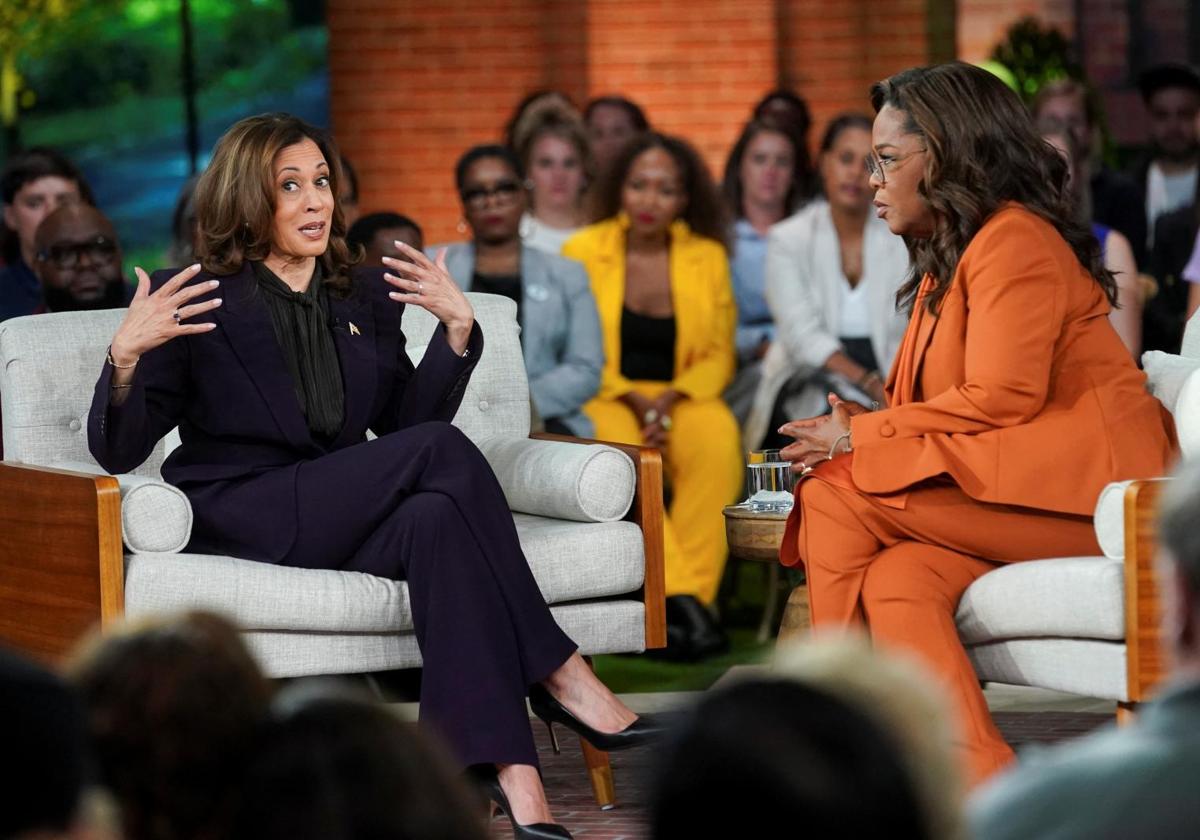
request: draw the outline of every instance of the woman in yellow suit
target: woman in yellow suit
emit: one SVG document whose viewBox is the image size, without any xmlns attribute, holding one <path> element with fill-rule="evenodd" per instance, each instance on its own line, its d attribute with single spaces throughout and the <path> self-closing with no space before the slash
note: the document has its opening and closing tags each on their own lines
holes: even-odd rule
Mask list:
<svg viewBox="0 0 1200 840">
<path fill-rule="evenodd" d="M 725 231 L 720 201 L 703 161 L 685 141 L 649 132 L 624 151 L 600 197 L 604 220 L 582 230 L 564 244 L 563 255 L 582 261 L 588 270 L 601 320 L 606 358 L 600 391 L 583 409 L 595 424 L 597 438 L 656 446 L 661 449 L 673 496 L 664 527 L 668 634 L 667 657 L 696 660 L 727 648 L 727 641 L 707 608 L 716 595 L 727 554 L 722 507 L 734 500 L 741 486 L 742 458 L 738 425 L 720 397 L 734 372 L 736 315 L 726 251 L 721 241 Z"/>
</svg>

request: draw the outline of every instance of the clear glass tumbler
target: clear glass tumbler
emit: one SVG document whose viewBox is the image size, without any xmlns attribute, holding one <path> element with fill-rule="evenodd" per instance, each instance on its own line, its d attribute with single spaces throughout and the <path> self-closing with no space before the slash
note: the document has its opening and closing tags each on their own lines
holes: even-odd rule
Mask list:
<svg viewBox="0 0 1200 840">
<path fill-rule="evenodd" d="M 744 504 L 751 510 L 767 512 L 786 512 L 791 510 L 793 503 L 794 475 L 791 470 L 791 463 L 782 459 L 779 449 L 752 450 L 748 455 L 747 476 L 748 497 Z"/>
</svg>

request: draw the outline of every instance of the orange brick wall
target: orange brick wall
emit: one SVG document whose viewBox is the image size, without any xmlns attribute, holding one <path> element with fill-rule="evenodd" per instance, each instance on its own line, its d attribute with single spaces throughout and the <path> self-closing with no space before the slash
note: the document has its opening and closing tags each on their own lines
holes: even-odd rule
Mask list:
<svg viewBox="0 0 1200 840">
<path fill-rule="evenodd" d="M 958 0 L 957 40 L 959 57 L 965 61 L 978 62 L 989 58 L 995 45 L 1003 40 L 1009 27 L 1020 19 L 1031 16 L 1036 17 L 1043 25 L 1057 28 L 1069 39 L 1074 38 L 1075 21 L 1074 0 Z"/>
<path fill-rule="evenodd" d="M 638 0 L 534 0 L 417 2 L 413 0 L 329 0 L 332 125 L 342 148 L 360 171 L 363 210 L 393 209 L 412 215 L 425 226 L 429 242 L 458 238 L 459 207 L 452 185 L 453 162 L 470 144 L 496 140 L 516 101 L 532 89 L 552 87 L 564 90 L 582 104 L 588 97 L 617 91 L 640 102 L 657 128 L 689 137 L 700 149 L 718 178 L 729 148 L 753 104 L 764 92 L 782 83 L 793 86 L 811 101 L 816 122 L 813 143 L 829 116 L 848 108 L 866 110 L 868 84 L 890 73 L 937 57 L 929 43 L 929 9 L 949 5 L 945 0 L 894 0 L 885 17 L 870 13 L 867 0 Z"/>
</svg>

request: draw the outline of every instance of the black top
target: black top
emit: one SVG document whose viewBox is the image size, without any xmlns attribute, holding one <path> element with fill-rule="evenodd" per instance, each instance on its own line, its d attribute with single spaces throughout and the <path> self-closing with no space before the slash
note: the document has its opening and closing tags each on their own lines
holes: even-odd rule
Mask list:
<svg viewBox="0 0 1200 840">
<path fill-rule="evenodd" d="M 846 355 L 852 360 L 868 371 L 880 371 L 870 339 L 866 337 L 840 337 L 839 340 Z"/>
<path fill-rule="evenodd" d="M 623 307 L 621 326 L 621 352 L 620 373 L 628 379 L 650 381 L 671 381 L 674 377 L 674 362 L 676 338 L 676 320 L 674 316 L 656 317 L 642 315 Z"/>
<path fill-rule="evenodd" d="M 318 265 L 305 292 L 294 292 L 261 262 L 251 262 L 254 275 L 270 315 L 275 334 L 292 378 L 297 398 L 306 417 L 309 429 L 316 438 L 327 442 L 333 439 L 341 429 L 344 421 L 344 391 L 338 356 L 330 326 L 327 295 Z"/>
<path fill-rule="evenodd" d="M 517 303 L 517 319 L 519 324 L 523 324 L 522 315 L 522 300 L 523 294 L 521 274 L 483 274 L 473 270 L 471 291 L 487 293 L 508 297 Z"/>
</svg>

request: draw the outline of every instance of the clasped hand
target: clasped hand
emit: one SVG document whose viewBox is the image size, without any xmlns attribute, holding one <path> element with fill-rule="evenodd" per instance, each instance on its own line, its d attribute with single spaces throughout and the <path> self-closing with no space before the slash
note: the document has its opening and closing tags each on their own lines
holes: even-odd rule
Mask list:
<svg viewBox="0 0 1200 840">
<path fill-rule="evenodd" d="M 858 403 L 841 400 L 836 394 L 829 393 L 828 400 L 833 412 L 822 416 L 788 422 L 779 428 L 779 433 L 793 438 L 794 442 L 781 450 L 781 458 L 792 463 L 792 471 L 803 474 L 821 462 L 829 459 L 833 445 L 850 432 L 850 421 L 852 417 L 868 411 L 866 407 Z"/>
</svg>

